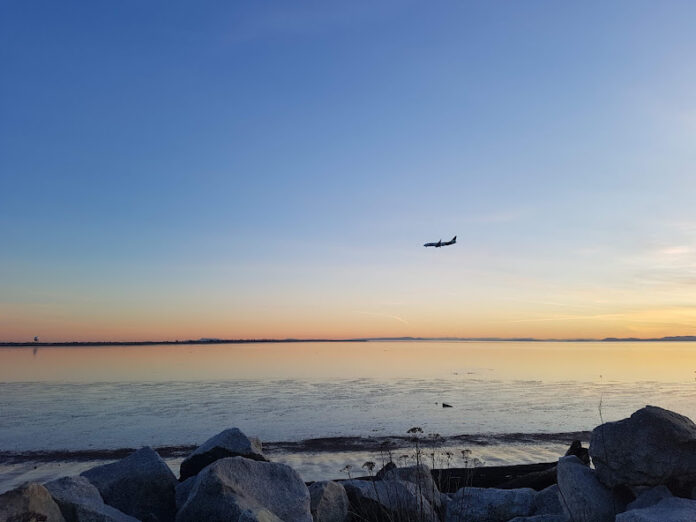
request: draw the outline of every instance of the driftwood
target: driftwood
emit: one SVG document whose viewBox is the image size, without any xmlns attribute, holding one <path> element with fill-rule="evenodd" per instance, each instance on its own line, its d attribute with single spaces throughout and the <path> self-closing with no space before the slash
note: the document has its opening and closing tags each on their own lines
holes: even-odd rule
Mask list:
<svg viewBox="0 0 696 522">
<path fill-rule="evenodd" d="M 539 491 L 556 483 L 556 462 L 542 463 L 502 466 L 491 466 L 472 468 L 459 468 L 437 469 L 430 470 L 439 490 L 444 493 L 454 493 L 459 489 L 467 486 L 489 488 L 511 489 L 528 487 Z M 363 476 L 354 478 L 358 480 L 379 480 L 378 477 Z M 347 479 L 338 479 L 337 482 L 341 482 Z M 308 486 L 313 482 L 307 482 Z"/>
<path fill-rule="evenodd" d="M 556 483 L 556 462 L 543 463 L 503 466 L 492 466 L 473 468 L 460 468 L 438 469 L 432 470 L 433 477 L 438 487 L 441 492 L 452 493 L 465 486 L 508 489 L 528 487 L 538 491 Z"/>
</svg>

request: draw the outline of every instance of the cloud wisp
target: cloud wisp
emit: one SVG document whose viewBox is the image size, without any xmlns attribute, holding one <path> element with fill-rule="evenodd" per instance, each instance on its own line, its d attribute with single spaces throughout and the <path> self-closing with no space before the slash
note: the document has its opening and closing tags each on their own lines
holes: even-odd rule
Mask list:
<svg viewBox="0 0 696 522">
<path fill-rule="evenodd" d="M 354 313 L 358 314 L 371 316 L 376 317 L 386 318 L 403 323 L 404 324 L 409 325 L 409 322 L 403 318 L 396 315 L 384 313 L 364 311 L 355 311 Z"/>
</svg>

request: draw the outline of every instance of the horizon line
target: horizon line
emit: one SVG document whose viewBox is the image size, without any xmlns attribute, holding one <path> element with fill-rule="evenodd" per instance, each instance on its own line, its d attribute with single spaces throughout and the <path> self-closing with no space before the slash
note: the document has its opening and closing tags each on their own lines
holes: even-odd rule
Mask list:
<svg viewBox="0 0 696 522">
<path fill-rule="evenodd" d="M 127 346 L 166 345 L 233 344 L 275 343 L 358 342 L 370 342 L 391 341 L 395 342 L 420 341 L 489 342 L 691 342 L 696 341 L 696 335 L 683 335 L 681 336 L 666 336 L 655 338 L 621 337 L 589 338 L 544 338 L 522 337 L 414 337 L 410 336 L 394 337 L 377 337 L 343 338 L 332 339 L 326 338 L 251 338 L 233 339 L 205 338 L 181 340 L 165 340 L 155 341 L 151 340 L 131 341 L 75 341 L 37 342 L 0 341 L 0 347 L 49 347 L 72 346 Z"/>
</svg>

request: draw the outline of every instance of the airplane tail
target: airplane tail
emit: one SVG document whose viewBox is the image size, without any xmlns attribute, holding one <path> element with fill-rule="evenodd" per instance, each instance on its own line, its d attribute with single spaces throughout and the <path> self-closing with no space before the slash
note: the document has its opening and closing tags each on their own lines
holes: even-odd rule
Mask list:
<svg viewBox="0 0 696 522">
<path fill-rule="evenodd" d="M 456 242 L 457 237 L 456 235 L 452 238 L 451 242 L 454 243 Z"/>
</svg>

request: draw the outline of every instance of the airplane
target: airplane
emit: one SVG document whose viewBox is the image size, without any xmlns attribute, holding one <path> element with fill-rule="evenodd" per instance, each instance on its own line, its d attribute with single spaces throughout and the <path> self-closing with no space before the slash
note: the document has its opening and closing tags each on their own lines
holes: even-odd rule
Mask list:
<svg viewBox="0 0 696 522">
<path fill-rule="evenodd" d="M 434 242 L 426 243 L 422 246 L 427 247 L 434 247 L 439 248 L 444 246 L 448 246 L 456 243 L 456 234 L 451 240 L 446 242 L 442 242 L 442 240 L 437 241 L 439 242 Z"/>
</svg>

